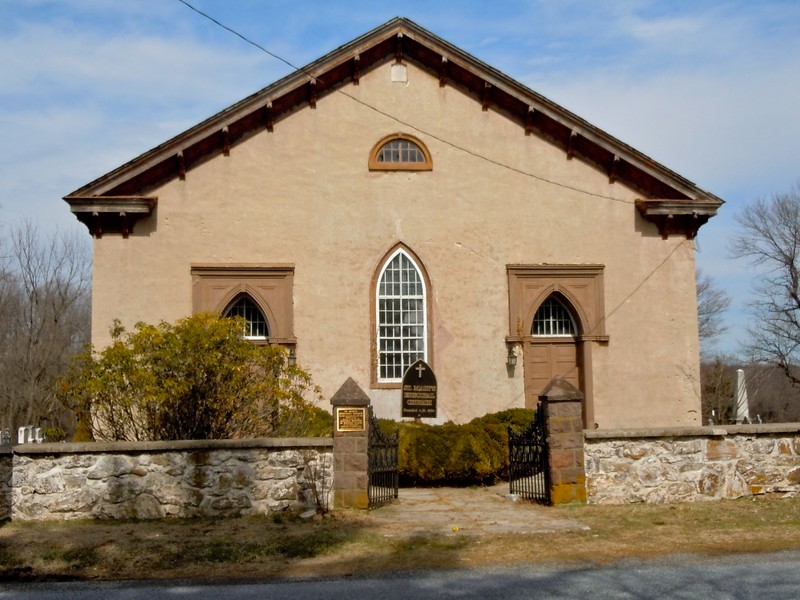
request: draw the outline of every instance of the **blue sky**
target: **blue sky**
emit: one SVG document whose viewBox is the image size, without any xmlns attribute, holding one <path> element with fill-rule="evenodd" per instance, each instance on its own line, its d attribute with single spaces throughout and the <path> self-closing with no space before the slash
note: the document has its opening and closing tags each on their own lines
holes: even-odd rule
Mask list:
<svg viewBox="0 0 800 600">
<path fill-rule="evenodd" d="M 746 308 L 753 272 L 745 262 L 729 258 L 729 241 L 736 232 L 736 216 L 748 201 L 789 190 L 800 178 L 800 6 L 796 0 L 657 1 L 651 0 L 407 1 L 400 4 L 369 1 L 189 0 L 193 5 L 294 64 L 302 66 L 395 16 L 404 16 L 509 75 L 726 200 L 722 212 L 700 231 L 697 263 L 734 297 L 726 319 L 730 331 L 717 343 L 716 350 L 735 353 L 748 319 Z M 0 150 L 0 226 L 11 226 L 23 219 L 35 220 L 44 232 L 82 230 L 61 197 L 288 73 L 290 68 L 196 14 L 177 0 L 0 0 L 0 124 L 4 133 Z"/>
</svg>

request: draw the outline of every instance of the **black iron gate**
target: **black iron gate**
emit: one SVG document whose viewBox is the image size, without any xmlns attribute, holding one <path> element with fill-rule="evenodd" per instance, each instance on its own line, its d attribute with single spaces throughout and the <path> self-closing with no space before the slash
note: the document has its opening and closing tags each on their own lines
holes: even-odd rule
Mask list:
<svg viewBox="0 0 800 600">
<path fill-rule="evenodd" d="M 398 497 L 399 480 L 398 473 L 398 461 L 399 431 L 393 436 L 386 435 L 380 428 L 370 406 L 368 454 L 368 475 L 369 479 L 368 486 L 369 508 L 375 508 L 392 501 Z"/>
<path fill-rule="evenodd" d="M 543 410 L 537 410 L 534 419 L 526 430 L 521 433 L 516 433 L 509 426 L 509 471 L 510 493 L 515 494 L 532 501 L 544 504 L 550 504 L 548 475 L 548 451 L 544 431 Z"/>
</svg>

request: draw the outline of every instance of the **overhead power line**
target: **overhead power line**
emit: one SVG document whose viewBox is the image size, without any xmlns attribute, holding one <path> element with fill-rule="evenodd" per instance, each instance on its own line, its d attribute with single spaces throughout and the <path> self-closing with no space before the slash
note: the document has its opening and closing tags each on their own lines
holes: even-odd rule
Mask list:
<svg viewBox="0 0 800 600">
<path fill-rule="evenodd" d="M 185 0 L 177 0 L 199 15 L 209 20 L 218 26 L 274 58 L 282 62 L 296 71 L 304 72 L 303 68 L 295 66 L 295 65 L 233 29 L 227 26 L 208 14 L 200 10 Z"/>
<path fill-rule="evenodd" d="M 392 120 L 421 134 L 466 154 L 512 172 L 551 185 L 590 196 L 627 204 L 634 204 L 634 201 L 619 198 L 594 192 L 552 180 L 489 157 L 459 145 L 458 144 L 415 125 L 349 94 L 338 88 L 334 88 L 335 92 L 339 93 L 364 107 Z M 241 33 L 226 25 L 210 15 L 194 6 L 186 0 L 178 0 L 181 4 L 252 46 L 281 62 L 298 72 L 323 82 L 323 79 L 308 72 L 303 68 L 297 66 L 290 61 L 271 51 Z"/>
<path fill-rule="evenodd" d="M 633 204 L 635 202 L 588 191 L 545 178 L 490 158 L 461 146 L 388 113 L 336 88 L 335 91 L 365 107 L 421 134 L 429 137 L 469 155 L 497 166 L 539 181 L 583 194 L 626 204 Z M 269 50 L 195 7 L 185 0 L 177 0 L 193 11 L 272 57 L 282 62 L 296 71 L 315 78 L 308 72 Z M 608 319 L 620 310 L 652 277 L 657 271 L 661 269 L 686 241 L 684 240 L 676 244 L 667 254 L 614 308 L 607 312 L 604 318 Z"/>
</svg>

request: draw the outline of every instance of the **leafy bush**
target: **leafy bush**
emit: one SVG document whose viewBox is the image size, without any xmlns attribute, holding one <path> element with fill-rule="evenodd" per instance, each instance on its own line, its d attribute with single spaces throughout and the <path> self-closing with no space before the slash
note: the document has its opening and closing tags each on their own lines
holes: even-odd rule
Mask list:
<svg viewBox="0 0 800 600">
<path fill-rule="evenodd" d="M 305 435 L 309 437 L 329 437 L 332 435 L 334 423 L 333 416 L 331 413 L 319 407 L 313 406 L 307 419 L 307 426 Z"/>
<path fill-rule="evenodd" d="M 319 397 L 306 371 L 288 364 L 286 350 L 276 346 L 257 346 L 242 338 L 243 323 L 240 319 L 222 318 L 209 312 L 179 320 L 174 325 L 163 322 L 156 326 L 140 323 L 129 333 L 116 321 L 112 330 L 112 343 L 99 353 L 90 348 L 78 357 L 58 386 L 59 398 L 77 414 L 79 422 L 90 425 L 93 439 L 138 441 L 145 440 L 211 439 L 304 435 L 315 416 L 313 403 L 306 396 Z"/>
<path fill-rule="evenodd" d="M 442 425 L 428 425 L 423 423 L 380 420 L 381 428 L 388 433 L 400 432 L 399 461 L 398 466 L 402 485 L 473 485 L 492 484 L 508 478 L 508 425 L 520 430 L 527 427 L 535 416 L 535 411 L 528 409 L 511 409 L 477 418 L 464 425 L 449 423 Z"/>
</svg>

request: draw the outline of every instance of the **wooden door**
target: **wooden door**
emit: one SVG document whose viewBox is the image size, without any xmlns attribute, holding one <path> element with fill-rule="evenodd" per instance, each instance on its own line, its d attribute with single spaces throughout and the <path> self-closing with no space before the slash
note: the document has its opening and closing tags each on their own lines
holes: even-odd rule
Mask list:
<svg viewBox="0 0 800 600">
<path fill-rule="evenodd" d="M 578 389 L 582 389 L 578 344 L 574 338 L 544 340 L 538 339 L 534 342 L 530 341 L 526 342 L 524 350 L 524 367 L 526 408 L 535 408 L 538 403 L 538 396 L 554 376 L 560 376 Z"/>
</svg>

